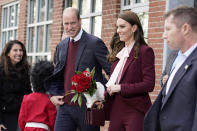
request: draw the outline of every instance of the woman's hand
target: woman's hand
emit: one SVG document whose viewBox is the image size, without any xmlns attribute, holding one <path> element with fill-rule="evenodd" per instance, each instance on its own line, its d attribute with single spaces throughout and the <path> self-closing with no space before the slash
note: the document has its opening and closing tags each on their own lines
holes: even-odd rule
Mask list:
<svg viewBox="0 0 197 131">
<path fill-rule="evenodd" d="M 0 124 L 0 131 L 3 131 L 1 130 L 3 127 L 4 130 L 8 129 L 2 124 Z"/>
<path fill-rule="evenodd" d="M 121 86 L 116 84 L 117 85 L 112 85 L 107 88 L 107 92 L 108 92 L 110 96 L 117 92 L 120 92 L 121 88 Z"/>
</svg>

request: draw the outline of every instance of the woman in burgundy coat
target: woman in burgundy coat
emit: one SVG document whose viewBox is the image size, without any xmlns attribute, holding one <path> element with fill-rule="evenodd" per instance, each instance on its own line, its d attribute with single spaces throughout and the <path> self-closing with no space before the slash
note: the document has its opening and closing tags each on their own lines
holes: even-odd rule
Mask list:
<svg viewBox="0 0 197 131">
<path fill-rule="evenodd" d="M 155 83 L 154 53 L 152 48 L 147 45 L 144 39 L 143 33 L 142 26 L 138 17 L 135 13 L 130 11 L 126 11 L 119 15 L 116 25 L 117 25 L 117 32 L 113 38 L 115 38 L 111 42 L 112 52 L 108 55 L 108 60 L 113 63 L 111 69 L 111 75 L 109 80 L 107 84 L 106 83 L 107 88 L 107 92 L 105 96 L 106 101 L 110 102 L 110 110 L 109 114 L 110 114 L 109 118 L 110 120 L 109 131 L 143 131 L 143 122 L 145 114 L 148 110 L 151 105 L 151 101 L 148 93 L 153 91 Z"/>
</svg>

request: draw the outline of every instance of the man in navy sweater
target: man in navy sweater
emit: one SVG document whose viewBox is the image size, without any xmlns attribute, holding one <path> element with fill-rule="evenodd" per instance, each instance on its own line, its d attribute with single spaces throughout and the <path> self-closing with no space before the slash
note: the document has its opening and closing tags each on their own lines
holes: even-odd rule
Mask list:
<svg viewBox="0 0 197 131">
<path fill-rule="evenodd" d="M 53 74 L 46 82 L 46 87 L 48 91 L 51 96 L 50 99 L 53 104 L 59 107 L 55 124 L 55 131 L 74 131 L 78 128 L 81 131 L 100 131 L 100 128 L 98 126 L 86 125 L 84 123 L 86 106 L 83 104 L 81 108 L 77 103 L 74 104 L 70 102 L 73 96 L 72 94 L 64 97 L 64 93 L 71 90 L 71 79 L 75 72 L 76 71 L 83 71 L 88 67 L 91 71 L 95 66 L 95 74 L 94 76 L 95 80 L 104 84 L 103 80 L 102 69 L 109 75 L 110 71 L 110 65 L 107 61 L 106 56 L 108 52 L 106 47 L 102 40 L 96 37 L 85 32 L 81 27 L 81 21 L 79 12 L 76 8 L 69 7 L 64 10 L 63 15 L 63 22 L 64 28 L 66 32 L 69 37 L 66 38 L 59 43 L 56 49 L 55 61 L 56 61 L 55 65 L 55 69 Z"/>
</svg>

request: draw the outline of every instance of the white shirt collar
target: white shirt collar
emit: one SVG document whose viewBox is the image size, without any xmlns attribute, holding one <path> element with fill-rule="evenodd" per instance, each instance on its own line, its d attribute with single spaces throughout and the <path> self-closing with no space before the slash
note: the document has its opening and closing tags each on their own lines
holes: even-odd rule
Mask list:
<svg viewBox="0 0 197 131">
<path fill-rule="evenodd" d="M 70 37 L 70 40 L 74 39 L 74 41 L 76 41 L 80 40 L 81 37 L 83 32 L 82 27 L 79 32 L 74 38 Z"/>
<path fill-rule="evenodd" d="M 197 46 L 197 43 L 196 43 L 191 47 L 184 53 L 183 54 L 187 57 L 192 53 Z M 180 51 L 179 50 L 179 52 L 180 52 Z"/>
</svg>

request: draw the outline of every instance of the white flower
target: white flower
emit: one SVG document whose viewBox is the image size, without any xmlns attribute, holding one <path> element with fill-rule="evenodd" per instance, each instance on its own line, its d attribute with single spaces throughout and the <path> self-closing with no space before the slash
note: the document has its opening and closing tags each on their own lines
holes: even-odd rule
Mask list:
<svg viewBox="0 0 197 131">
<path fill-rule="evenodd" d="M 87 93 L 83 93 L 86 98 L 87 102 L 86 103 L 87 108 L 91 108 L 94 102 L 96 101 L 100 101 L 104 100 L 104 91 L 105 91 L 104 87 L 100 82 L 96 82 L 97 85 L 97 89 L 95 93 L 92 97 L 88 94 Z"/>
</svg>

